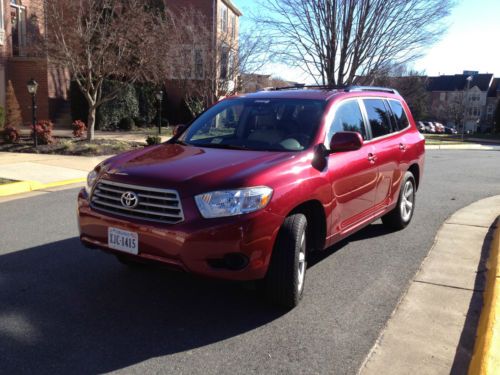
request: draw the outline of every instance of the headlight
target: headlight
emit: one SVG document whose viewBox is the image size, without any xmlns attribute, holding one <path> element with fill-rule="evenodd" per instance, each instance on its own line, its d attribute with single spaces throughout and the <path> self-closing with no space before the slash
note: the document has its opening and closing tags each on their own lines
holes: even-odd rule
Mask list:
<svg viewBox="0 0 500 375">
<path fill-rule="evenodd" d="M 87 194 L 90 194 L 92 188 L 95 182 L 98 175 L 98 174 L 95 169 L 91 171 L 87 176 L 86 190 Z"/>
<path fill-rule="evenodd" d="M 228 190 L 211 192 L 195 196 L 195 200 L 201 215 L 205 218 L 212 218 L 232 216 L 253 212 L 265 208 L 269 202 L 271 198 L 273 190 L 268 187 L 254 187 L 234 190 Z"/>
</svg>

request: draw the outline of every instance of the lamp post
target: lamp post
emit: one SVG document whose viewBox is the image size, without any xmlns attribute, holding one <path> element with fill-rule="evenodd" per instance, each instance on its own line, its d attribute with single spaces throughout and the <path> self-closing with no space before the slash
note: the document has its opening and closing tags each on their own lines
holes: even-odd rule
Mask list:
<svg viewBox="0 0 500 375">
<path fill-rule="evenodd" d="M 466 100 L 466 102 L 464 108 L 464 112 L 462 130 L 462 141 L 464 140 L 465 128 L 465 119 L 468 111 L 469 93 L 470 88 L 470 84 L 473 78 L 472 76 L 468 76 L 466 79 L 467 81 Z"/>
<path fill-rule="evenodd" d="M 37 108 L 36 103 L 36 99 L 35 101 L 38 85 L 38 84 L 32 77 L 27 83 L 27 87 L 28 91 L 31 96 L 32 100 L 32 121 L 33 133 L 34 143 L 35 149 L 38 145 L 38 142 L 36 130 L 35 125 L 36 127 L 36 110 Z"/>
<path fill-rule="evenodd" d="M 158 135 L 161 135 L 161 118 L 162 106 L 163 92 L 164 91 L 160 90 L 156 93 L 156 97 L 158 101 L 158 115 L 157 119 L 158 123 Z"/>
</svg>

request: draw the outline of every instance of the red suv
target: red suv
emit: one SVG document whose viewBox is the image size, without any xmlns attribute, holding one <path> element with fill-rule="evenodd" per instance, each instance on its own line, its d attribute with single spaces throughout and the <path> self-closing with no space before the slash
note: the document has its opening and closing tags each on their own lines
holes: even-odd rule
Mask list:
<svg viewBox="0 0 500 375">
<path fill-rule="evenodd" d="M 424 141 L 404 100 L 394 89 L 352 86 L 344 88 L 305 88 L 265 91 L 226 99 L 211 107 L 166 143 L 118 155 L 99 164 L 88 176 L 87 186 L 78 195 L 78 212 L 80 237 L 83 244 L 113 253 L 124 263 L 131 264 L 152 261 L 204 276 L 235 280 L 259 280 L 265 294 L 273 301 L 290 308 L 296 305 L 303 294 L 308 255 L 311 251 L 321 251 L 379 218 L 390 228 L 401 229 L 409 224 L 415 208 L 415 195 L 423 172 L 424 156 Z"/>
</svg>

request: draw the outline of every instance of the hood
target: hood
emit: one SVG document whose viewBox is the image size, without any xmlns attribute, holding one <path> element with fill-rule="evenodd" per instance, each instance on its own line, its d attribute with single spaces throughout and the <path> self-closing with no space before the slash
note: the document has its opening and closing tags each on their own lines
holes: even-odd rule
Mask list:
<svg viewBox="0 0 500 375">
<path fill-rule="evenodd" d="M 233 150 L 187 146 L 176 144 L 163 144 L 158 146 L 150 147 L 116 156 L 106 162 L 107 170 L 103 177 L 114 181 L 154 187 L 170 188 L 178 190 L 181 196 L 191 195 L 218 189 L 226 189 L 264 184 L 262 172 L 288 160 L 294 159 L 297 154 L 289 152 L 280 152 Z"/>
</svg>

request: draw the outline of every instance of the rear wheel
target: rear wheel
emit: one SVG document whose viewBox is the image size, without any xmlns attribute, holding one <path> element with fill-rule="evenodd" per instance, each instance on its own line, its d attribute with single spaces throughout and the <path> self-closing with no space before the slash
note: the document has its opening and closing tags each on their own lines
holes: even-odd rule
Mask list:
<svg viewBox="0 0 500 375">
<path fill-rule="evenodd" d="M 305 277 L 307 265 L 307 220 L 304 214 L 293 214 L 286 218 L 280 230 L 273 252 L 268 272 L 264 282 L 265 293 L 267 298 L 270 302 L 284 307 L 290 309 L 296 306 L 302 297 L 305 281 Z"/>
<path fill-rule="evenodd" d="M 416 185 L 414 175 L 410 172 L 406 172 L 403 179 L 400 191 L 398 202 L 395 208 L 390 212 L 382 217 L 383 224 L 387 227 L 394 230 L 399 230 L 405 228 L 410 222 L 414 213 L 416 193 Z"/>
</svg>

